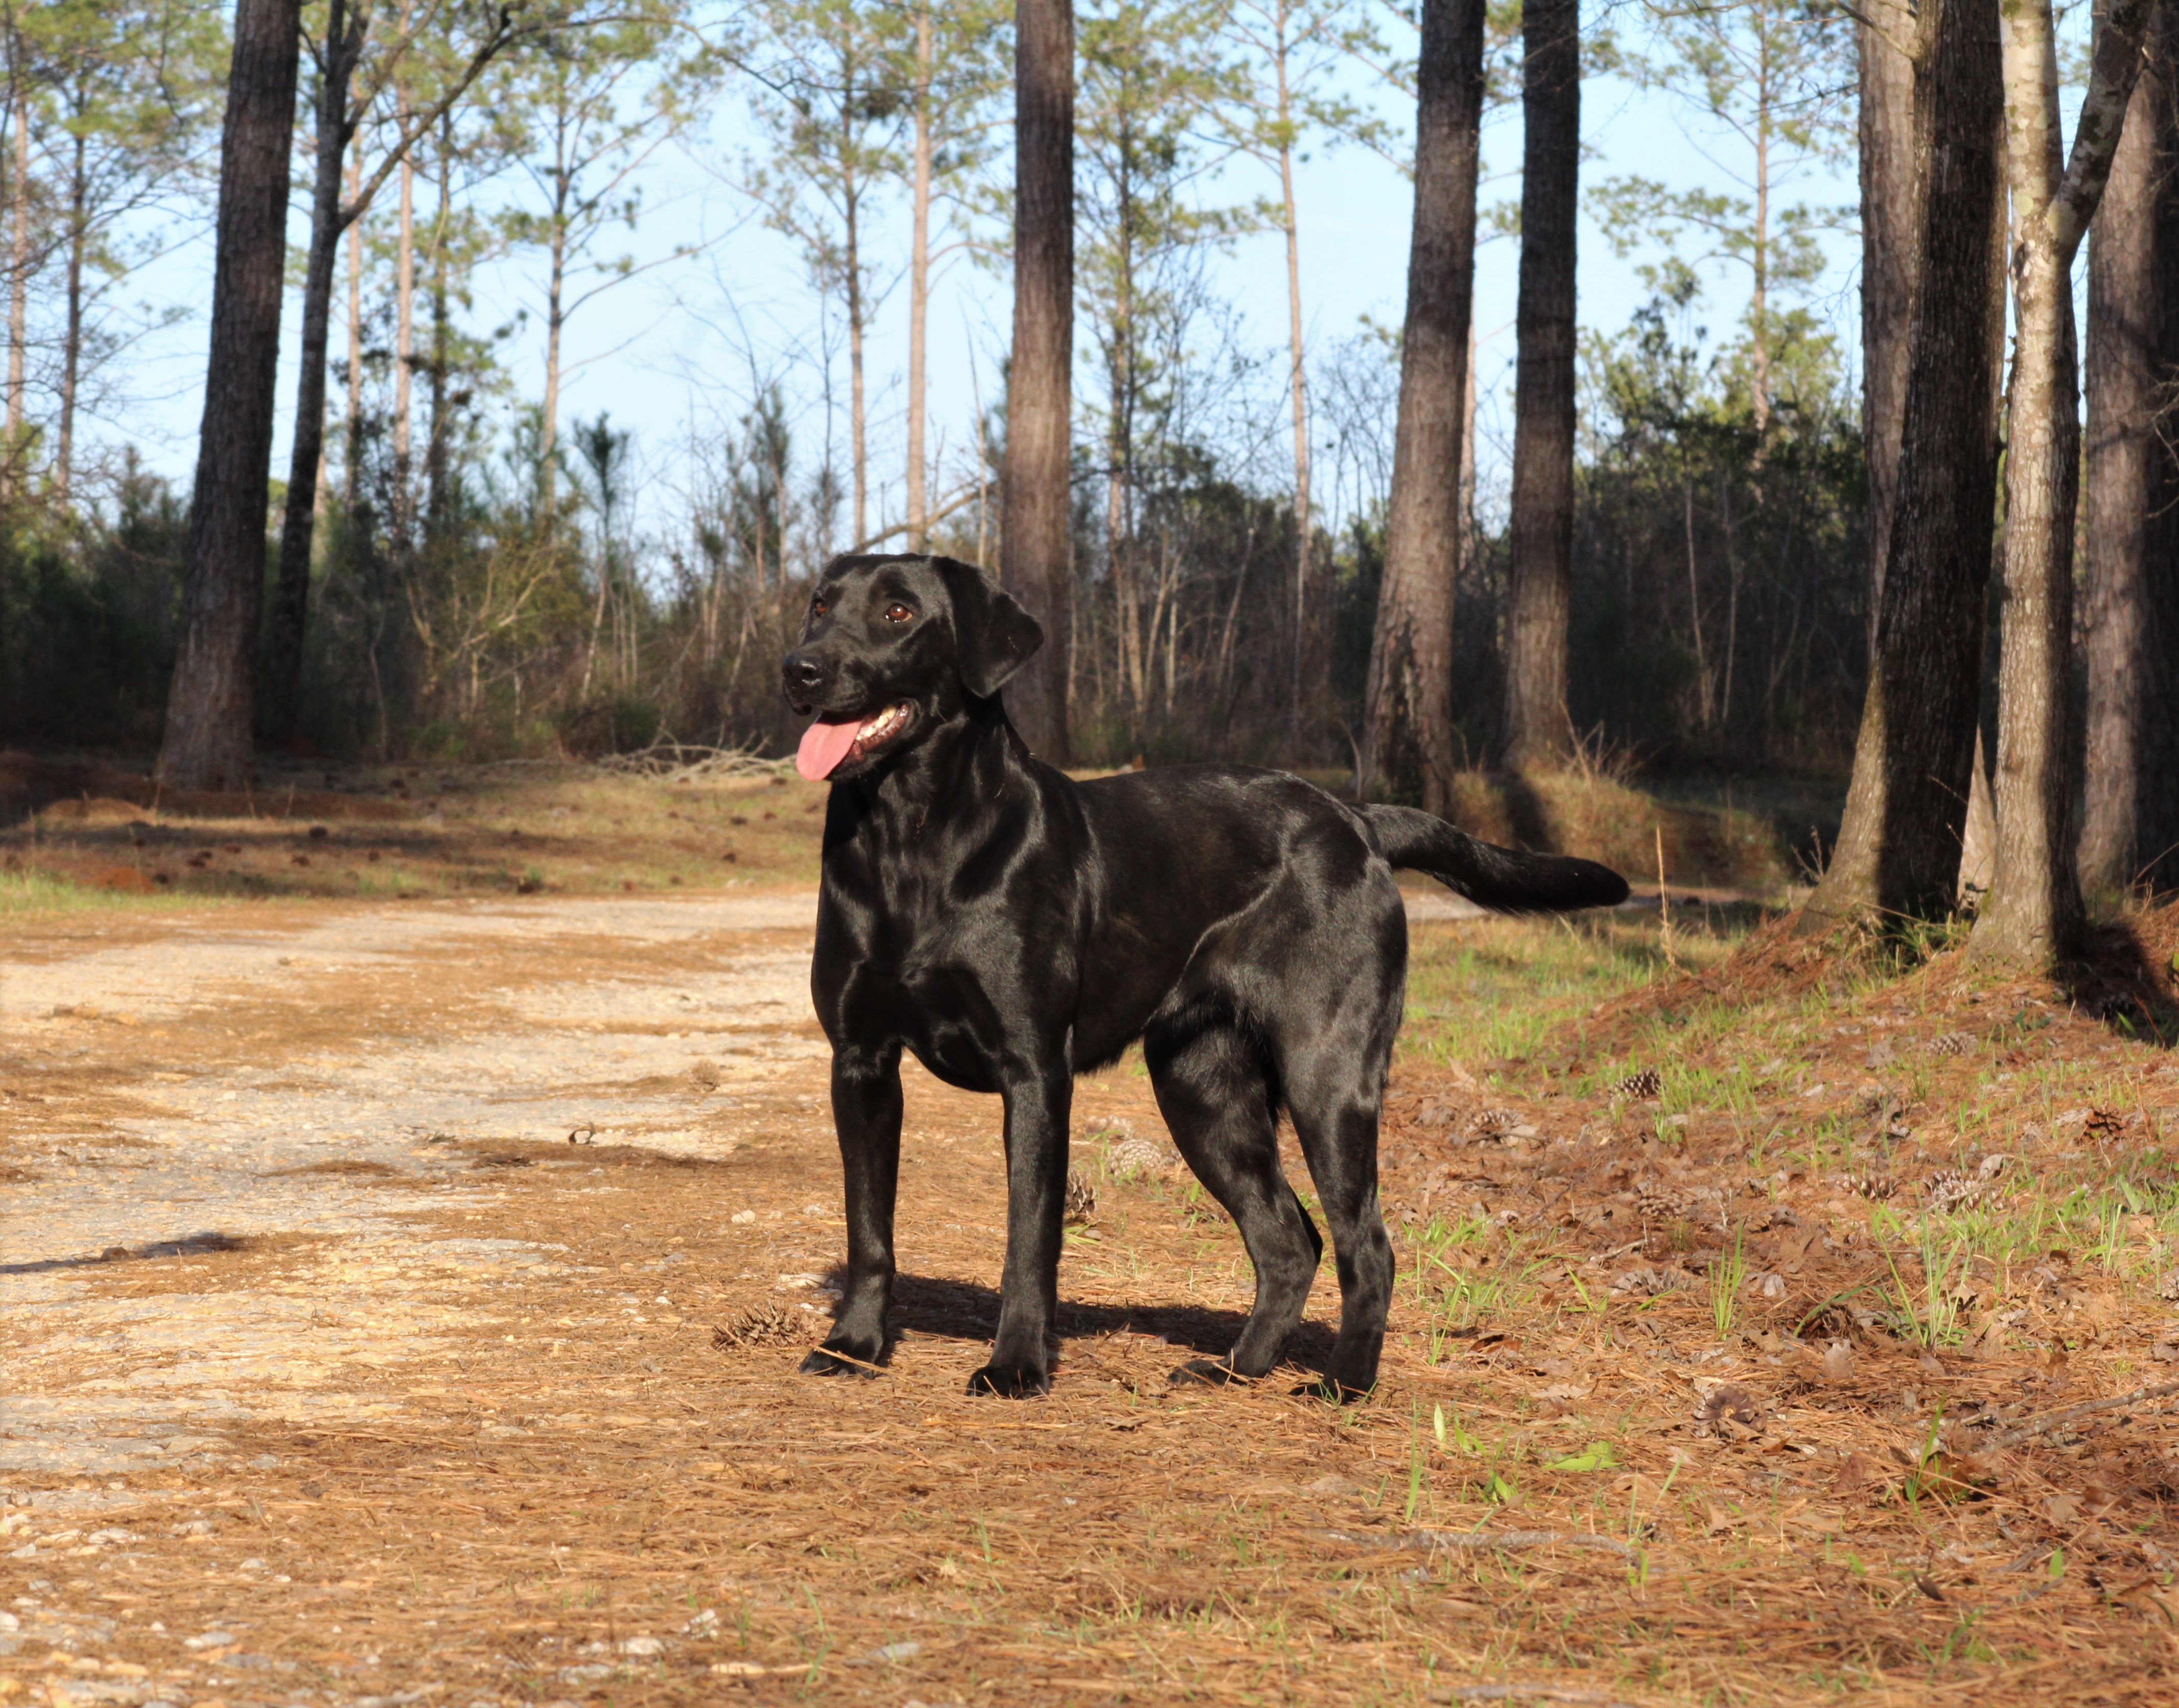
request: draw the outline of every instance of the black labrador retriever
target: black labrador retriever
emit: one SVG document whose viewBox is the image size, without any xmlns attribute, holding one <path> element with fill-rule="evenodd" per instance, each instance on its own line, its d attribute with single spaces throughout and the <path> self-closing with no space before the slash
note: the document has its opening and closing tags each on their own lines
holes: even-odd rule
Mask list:
<svg viewBox="0 0 2179 1708">
<path fill-rule="evenodd" d="M 809 1374 L 868 1371 L 888 1355 L 903 1047 L 947 1084 L 1002 1097 L 1009 1207 L 999 1319 L 990 1362 L 970 1378 L 969 1391 L 1024 1397 L 1050 1388 L 1073 1081 L 1141 1040 L 1159 1105 L 1184 1160 L 1238 1224 L 1257 1276 L 1254 1309 L 1226 1360 L 1190 1362 L 1173 1379 L 1216 1382 L 1268 1374 L 1300 1318 L 1323 1251 L 1319 1234 L 1281 1170 L 1275 1129 L 1289 1114 L 1333 1239 L 1342 1312 L 1324 1386 L 1342 1397 L 1370 1390 L 1379 1364 L 1395 1265 L 1377 1202 L 1376 1143 L 1380 1103 L 1403 998 L 1408 932 L 1393 869 L 1416 868 L 1494 910 L 1545 911 L 1612 905 L 1627 894 L 1624 880 L 1598 863 L 1496 849 L 1415 809 L 1344 803 L 1291 775 L 1227 764 L 1162 767 L 1079 784 L 1032 755 L 1010 724 L 997 694 L 1044 638 L 1037 621 L 978 568 L 941 556 L 853 555 L 825 568 L 782 676 L 789 703 L 815 717 L 797 755 L 804 776 L 831 779 L 813 976 L 815 1006 L 834 1049 L 831 1093 L 844 1173 L 848 1248 L 845 1295 L 832 1333 L 801 1366 Z"/>
</svg>

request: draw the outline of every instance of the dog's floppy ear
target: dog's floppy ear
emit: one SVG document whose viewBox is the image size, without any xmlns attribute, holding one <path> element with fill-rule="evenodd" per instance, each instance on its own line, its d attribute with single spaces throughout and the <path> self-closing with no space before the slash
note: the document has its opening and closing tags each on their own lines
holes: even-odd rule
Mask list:
<svg viewBox="0 0 2179 1708">
<path fill-rule="evenodd" d="M 959 674 L 969 693 L 980 698 L 994 695 L 1043 643 L 1044 632 L 1035 619 L 980 568 L 951 558 L 935 556 L 930 561 L 947 588 L 952 608 Z"/>
</svg>

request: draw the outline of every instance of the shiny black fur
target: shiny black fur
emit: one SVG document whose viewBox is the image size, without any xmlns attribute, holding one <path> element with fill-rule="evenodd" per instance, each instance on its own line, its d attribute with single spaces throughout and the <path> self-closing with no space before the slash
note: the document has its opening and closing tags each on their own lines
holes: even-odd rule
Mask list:
<svg viewBox="0 0 2179 1708">
<path fill-rule="evenodd" d="M 995 1345 L 969 1390 L 1020 1397 L 1047 1390 L 1051 1371 L 1072 1082 L 1141 1039 L 1160 1108 L 1187 1163 L 1237 1223 L 1257 1275 L 1254 1308 L 1226 1360 L 1189 1364 L 1175 1380 L 1264 1377 L 1301 1317 L 1323 1244 L 1278 1164 L 1276 1124 L 1290 1116 L 1333 1239 L 1342 1313 L 1325 1383 L 1339 1395 L 1368 1392 L 1377 1373 L 1395 1264 L 1377 1205 L 1376 1136 L 1388 1060 L 1402 1012 L 1408 933 L 1393 867 L 1420 868 L 1484 905 L 1513 911 L 1614 904 L 1627 893 L 1617 874 L 1586 861 L 1497 850 L 1411 808 L 1347 805 L 1290 775 L 1225 764 L 1161 767 L 1079 784 L 1031 755 L 1007 719 L 996 692 L 1042 641 L 1036 622 L 977 568 L 940 557 L 862 556 L 838 559 L 824 572 L 802 640 L 782 669 L 796 709 L 844 720 L 907 699 L 914 713 L 897 739 L 835 769 L 826 826 L 812 994 L 834 1052 L 831 1092 L 845 1177 L 848 1257 L 844 1299 L 832 1335 L 802 1366 L 810 1374 L 868 1371 L 887 1355 L 903 1047 L 948 1084 L 1003 1098 L 1008 1233 Z"/>
</svg>

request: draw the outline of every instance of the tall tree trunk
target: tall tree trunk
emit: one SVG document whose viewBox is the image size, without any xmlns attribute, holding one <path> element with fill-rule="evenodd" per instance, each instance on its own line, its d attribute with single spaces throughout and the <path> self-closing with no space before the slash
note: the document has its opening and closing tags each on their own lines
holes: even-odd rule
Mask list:
<svg viewBox="0 0 2179 1708">
<path fill-rule="evenodd" d="M 1979 914 L 1969 946 L 1974 957 L 2051 964 L 2075 950 L 2085 919 L 2075 860 L 2074 796 L 2077 782 L 2071 702 L 2073 552 L 2081 443 L 2071 262 L 2099 201 L 2139 66 L 2141 20 L 2154 0 L 2119 0 L 2098 19 L 2095 63 L 2071 173 L 2063 157 L 2054 24 L 2048 0 L 2008 0 L 2003 17 L 2006 154 L 2016 236 L 2012 270 L 2016 315 L 2006 463 L 2005 590 L 1995 794 L 1998 835 L 1991 890 Z M 2125 79 L 2110 112 L 2111 79 Z"/>
<path fill-rule="evenodd" d="M 1463 423 L 1473 303 L 1479 126 L 1483 101 L 1484 0 L 1424 0 L 1417 77 L 1418 114 L 1414 201 L 1391 491 L 1383 577 L 1368 672 L 1361 768 L 1365 788 L 1386 775 L 1402 703 L 1421 756 L 1424 807 L 1441 814 L 1450 807 L 1454 770 L 1451 667 L 1454 567 L 1458 559 Z"/>
<path fill-rule="evenodd" d="M 238 0 L 223 129 L 206 384 L 191 518 L 189 564 L 182 602 L 180 643 L 171 682 L 158 775 L 169 787 L 217 788 L 241 783 L 251 760 L 251 654 L 266 570 L 266 514 L 285 255 L 285 222 L 299 48 L 299 0 Z"/>
<path fill-rule="evenodd" d="M 80 383 L 83 334 L 83 285 L 89 236 L 87 140 L 80 128 L 73 139 L 69 180 L 69 216 L 66 268 L 63 362 L 53 479 L 55 497 L 64 508 L 69 502 L 72 490 L 75 418 Z"/>
<path fill-rule="evenodd" d="M 1071 0 L 1016 0 L 1014 300 L 1002 495 L 1002 580 L 1044 627 L 1045 644 L 1013 681 L 1009 709 L 1029 747 L 1057 765 L 1068 758 L 1066 693 L 1072 581 L 1070 451 L 1073 199 L 1073 20 Z"/>
<path fill-rule="evenodd" d="M 2002 112 L 1996 0 L 1924 0 L 1915 77 L 1915 158 L 1927 174 L 1918 196 L 1918 266 L 1902 420 L 1902 448 L 1869 677 L 1840 841 L 1804 915 L 1803 930 L 1817 931 L 1843 920 L 1943 913 L 1954 901 L 1980 692 L 1984 601 L 1990 564 L 1997 454 L 1993 424 L 1992 249 Z"/>
<path fill-rule="evenodd" d="M 571 198 L 570 173 L 563 164 L 554 174 L 555 197 L 548 250 L 546 368 L 539 435 L 540 492 L 547 512 L 554 504 L 556 488 L 557 421 L 561 377 L 561 346 L 566 312 L 563 304 L 569 201 Z"/>
<path fill-rule="evenodd" d="M 1303 752 L 1309 693 L 1318 677 L 1311 655 L 1311 637 L 1326 632 L 1326 624 L 1310 622 L 1309 562 L 1313 538 L 1311 471 L 1303 303 L 1300 271 L 1298 201 L 1294 181 L 1293 98 L 1288 79 L 1288 63 L 1293 47 L 1287 36 L 1287 18 L 1282 12 L 1278 21 L 1276 57 L 1282 226 L 1285 244 L 1288 308 L 1289 386 L 1294 466 L 1294 492 L 1293 520 L 1293 606 L 1291 703 L 1296 755 Z"/>
<path fill-rule="evenodd" d="M 311 226 L 305 266 L 302 333 L 289 476 L 264 663 L 262 714 L 266 736 L 277 743 L 293 738 L 299 716 L 299 690 L 322 453 L 332 293 L 342 218 L 341 190 L 343 164 L 354 128 L 348 111 L 349 86 L 362 47 L 369 14 L 360 13 L 351 28 L 343 0 L 329 0 L 325 52 L 317 94 Z"/>
<path fill-rule="evenodd" d="M 1506 713 L 1507 763 L 1517 767 L 1550 764 L 1566 755 L 1572 734 L 1567 684 L 1574 501 L 1576 244 L 1580 144 L 1578 0 L 1529 0 L 1524 8 L 1524 145 L 1517 326 L 1517 364 Z"/>
<path fill-rule="evenodd" d="M 436 538 L 446 527 L 450 502 L 448 437 L 450 433 L 448 377 L 450 338 L 448 253 L 453 150 L 451 118 L 442 114 L 439 124 L 437 205 L 432 238 L 431 344 L 425 469 L 426 490 L 425 538 Z"/>
<path fill-rule="evenodd" d="M 1753 422 L 1759 447 L 1767 434 L 1770 414 L 1770 355 L 1768 317 L 1768 287 L 1770 281 L 1770 151 L 1776 93 L 1768 52 L 1768 27 L 1759 30 L 1754 153 L 1754 207 L 1751 250 L 1752 286 L 1750 304 L 1750 377 Z"/>
<path fill-rule="evenodd" d="M 31 188 L 30 172 L 30 87 L 22 62 L 25 48 L 19 31 L 10 28 L 11 94 L 14 113 L 12 170 L 10 173 L 11 225 L 9 272 L 8 340 L 6 410 L 6 484 L 11 491 L 20 490 L 26 455 L 25 426 L 27 293 L 30 277 L 30 225 Z"/>
<path fill-rule="evenodd" d="M 345 505 L 352 514 L 359 502 L 364 426 L 362 408 L 362 316 L 361 297 L 363 225 L 360 213 L 348 227 L 348 331 L 346 452 L 343 474 Z M 353 203 L 361 182 L 362 161 L 360 141 L 349 165 L 349 201 Z"/>
<path fill-rule="evenodd" d="M 1862 284 L 1863 413 L 1870 577 L 1869 630 L 1872 649 L 1896 504 L 1914 295 L 1918 272 L 1920 177 L 1915 157 L 1915 65 L 1908 49 L 1916 26 L 1908 0 L 1869 0 L 1857 29 L 1859 95 L 1858 106 Z"/>
<path fill-rule="evenodd" d="M 843 222 L 847 305 L 850 366 L 851 504 L 853 541 L 860 542 L 869 538 L 867 508 L 868 472 L 864 359 L 864 304 L 859 260 L 859 196 L 851 182 L 845 200 Z"/>
<path fill-rule="evenodd" d="M 916 43 L 908 338 L 906 493 L 907 545 L 911 552 L 928 550 L 925 449 L 925 346 L 930 268 L 930 218 L 932 189 L 932 135 L 931 116 L 933 44 L 930 5 L 925 0 L 915 12 Z"/>
<path fill-rule="evenodd" d="M 395 334 L 392 357 L 393 398 L 391 426 L 392 461 L 392 521 L 396 556 L 405 556 L 411 544 L 412 359 L 414 272 L 414 167 L 405 154 L 399 167 L 396 240 Z M 397 104 L 397 118 L 405 131 L 409 116 L 406 101 Z"/>
<path fill-rule="evenodd" d="M 2084 464 L 2087 719 L 2085 818 L 2079 858 L 2083 884 L 2109 893 L 2142 884 L 2156 891 L 2179 889 L 2179 468 L 2165 413 L 2179 370 L 2179 6 L 2160 9 L 2102 206 L 2090 233 L 2086 341 L 2087 442 Z"/>
</svg>

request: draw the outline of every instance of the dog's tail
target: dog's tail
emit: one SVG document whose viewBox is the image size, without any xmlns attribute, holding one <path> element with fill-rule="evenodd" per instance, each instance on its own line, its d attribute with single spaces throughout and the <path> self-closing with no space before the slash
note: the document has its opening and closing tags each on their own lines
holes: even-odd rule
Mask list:
<svg viewBox="0 0 2179 1708">
<path fill-rule="evenodd" d="M 1422 871 L 1479 906 L 1507 913 L 1556 911 L 1614 906 L 1627 898 L 1629 888 L 1622 876 L 1600 863 L 1577 857 L 1509 851 L 1477 840 L 1431 814 L 1398 806 L 1365 804 L 1356 808 L 1364 821 L 1365 833 L 1379 852 L 1394 868 Z"/>
</svg>

